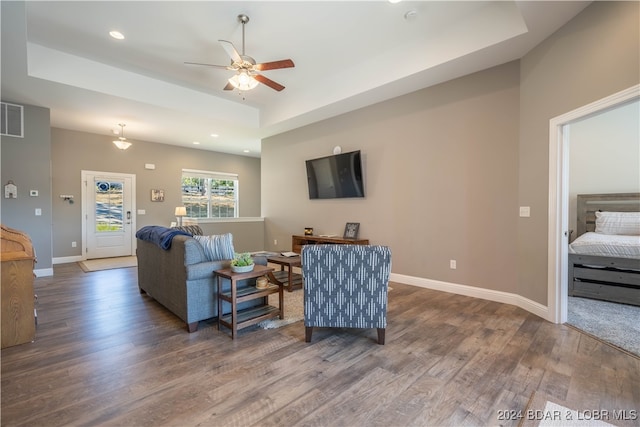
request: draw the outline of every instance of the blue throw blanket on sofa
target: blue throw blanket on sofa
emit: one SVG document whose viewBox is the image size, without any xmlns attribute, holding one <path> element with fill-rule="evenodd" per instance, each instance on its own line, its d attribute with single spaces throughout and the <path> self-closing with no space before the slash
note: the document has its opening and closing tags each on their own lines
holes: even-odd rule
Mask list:
<svg viewBox="0 0 640 427">
<path fill-rule="evenodd" d="M 154 243 L 162 249 L 167 250 L 171 247 L 172 239 L 177 235 L 193 236 L 190 234 L 181 230 L 159 226 L 144 226 L 136 232 L 136 238 Z"/>
</svg>

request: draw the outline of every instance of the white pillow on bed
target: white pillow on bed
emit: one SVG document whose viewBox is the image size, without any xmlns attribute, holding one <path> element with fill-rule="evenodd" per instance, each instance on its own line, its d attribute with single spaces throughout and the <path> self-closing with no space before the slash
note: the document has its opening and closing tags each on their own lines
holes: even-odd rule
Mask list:
<svg viewBox="0 0 640 427">
<path fill-rule="evenodd" d="M 595 211 L 596 218 L 595 233 L 613 235 L 640 235 L 640 212 L 605 212 Z"/>
</svg>

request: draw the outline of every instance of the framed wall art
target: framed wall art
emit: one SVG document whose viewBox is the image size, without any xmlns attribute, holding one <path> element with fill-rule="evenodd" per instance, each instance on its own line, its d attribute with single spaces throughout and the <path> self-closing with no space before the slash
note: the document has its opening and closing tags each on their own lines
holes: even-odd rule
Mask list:
<svg viewBox="0 0 640 427">
<path fill-rule="evenodd" d="M 160 189 L 152 189 L 151 192 L 151 201 L 154 202 L 163 202 L 164 200 L 164 190 Z"/>
</svg>

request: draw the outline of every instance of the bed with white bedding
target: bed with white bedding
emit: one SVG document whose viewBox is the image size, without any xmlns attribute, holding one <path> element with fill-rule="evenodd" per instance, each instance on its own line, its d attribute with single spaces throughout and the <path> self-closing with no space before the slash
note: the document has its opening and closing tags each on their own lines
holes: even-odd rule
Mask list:
<svg viewBox="0 0 640 427">
<path fill-rule="evenodd" d="M 628 235 L 609 235 L 592 232 L 587 232 L 577 238 L 574 242 L 569 245 L 569 253 L 574 254 L 589 255 L 607 257 L 630 258 L 640 259 L 640 236 Z"/>
<path fill-rule="evenodd" d="M 577 230 L 578 237 L 569 245 L 569 295 L 636 305 L 640 305 L 640 193 L 635 193 L 614 194 L 578 195 Z"/>
</svg>

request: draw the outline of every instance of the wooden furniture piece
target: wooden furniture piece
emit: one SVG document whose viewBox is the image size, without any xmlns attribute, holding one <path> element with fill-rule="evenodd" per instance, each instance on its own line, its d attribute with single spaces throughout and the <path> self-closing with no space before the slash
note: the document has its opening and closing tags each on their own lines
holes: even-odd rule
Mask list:
<svg viewBox="0 0 640 427">
<path fill-rule="evenodd" d="M 368 245 L 370 241 L 367 239 L 349 239 L 338 237 L 325 237 L 314 235 L 308 235 L 304 236 L 298 235 L 292 235 L 292 251 L 296 253 L 300 254 L 304 245 L 319 244 L 345 244 Z"/>
<path fill-rule="evenodd" d="M 1 348 L 32 342 L 35 338 L 35 327 L 36 319 L 35 315 L 34 272 L 35 256 L 32 243 L 28 235 L 19 231 L 1 225 L 1 340 Z"/>
<path fill-rule="evenodd" d="M 570 296 L 586 297 L 608 301 L 636 305 L 640 305 L 640 259 L 623 258 L 576 254 L 570 253 L 568 257 L 568 292 Z M 595 211 L 628 212 L 640 211 L 640 193 L 618 193 L 616 194 L 600 194 L 578 195 L 577 212 L 577 237 L 589 231 L 595 231 Z"/>
<path fill-rule="evenodd" d="M 270 318 L 277 317 L 284 318 L 283 294 L 283 287 L 277 284 L 272 275 L 273 268 L 255 264 L 253 271 L 242 273 L 233 273 L 230 268 L 221 269 L 214 272 L 217 277 L 218 295 L 218 329 L 221 330 L 221 325 L 231 329 L 231 336 L 234 340 L 238 330 Z M 265 275 L 269 276 L 271 282 L 267 288 L 259 289 L 250 286 L 239 290 L 236 282 L 246 279 L 257 278 Z M 254 300 L 260 298 L 265 299 L 265 304 L 239 311 L 236 306 L 241 302 Z M 279 307 L 274 307 L 266 304 L 266 296 L 279 292 Z M 223 293 L 222 278 L 230 279 L 231 284 L 230 291 Z M 223 302 L 231 303 L 231 312 L 223 316 Z"/>
<path fill-rule="evenodd" d="M 290 292 L 303 286 L 302 274 L 293 272 L 293 267 L 301 267 L 301 257 L 299 256 L 286 257 L 286 256 L 277 255 L 267 257 L 267 261 L 271 263 L 280 265 L 281 267 L 280 271 L 276 271 L 272 274 L 277 281 L 276 283 L 283 286 Z"/>
</svg>

